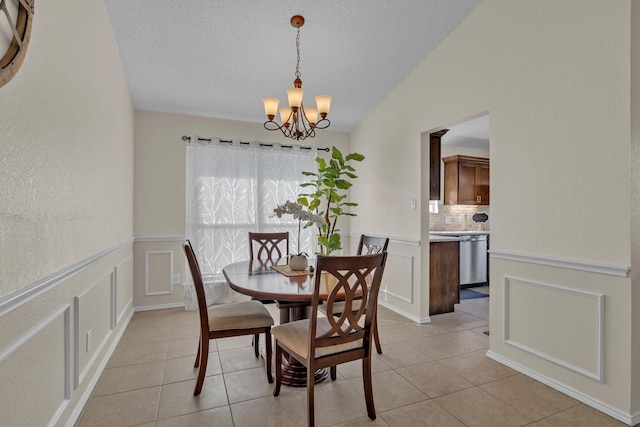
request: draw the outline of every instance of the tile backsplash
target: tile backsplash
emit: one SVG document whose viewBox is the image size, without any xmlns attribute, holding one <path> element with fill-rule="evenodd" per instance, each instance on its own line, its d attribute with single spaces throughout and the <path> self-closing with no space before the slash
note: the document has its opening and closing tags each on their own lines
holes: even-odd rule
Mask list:
<svg viewBox="0 0 640 427">
<path fill-rule="evenodd" d="M 429 218 L 430 223 L 429 226 L 430 231 L 479 231 L 490 230 L 490 221 L 491 217 L 490 210 L 490 206 L 458 205 L 445 205 L 438 203 L 438 214 L 430 213 Z M 483 223 L 476 223 L 472 218 L 474 214 L 484 212 L 489 216 L 489 220 Z"/>
</svg>

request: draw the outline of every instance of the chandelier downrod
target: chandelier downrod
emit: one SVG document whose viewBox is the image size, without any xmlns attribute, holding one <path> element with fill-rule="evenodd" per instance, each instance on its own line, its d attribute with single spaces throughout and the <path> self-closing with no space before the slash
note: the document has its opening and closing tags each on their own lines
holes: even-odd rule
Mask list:
<svg viewBox="0 0 640 427">
<path fill-rule="evenodd" d="M 289 107 L 282 107 L 278 110 L 279 98 L 264 98 L 263 101 L 266 115 L 268 119 L 264 124 L 265 129 L 273 131 L 280 130 L 285 137 L 297 140 L 303 140 L 309 137 L 315 137 L 315 130 L 328 128 L 331 122 L 326 118 L 330 110 L 331 96 L 327 95 L 319 95 L 315 97 L 316 107 L 305 109 L 302 101 L 303 93 L 300 66 L 300 29 L 304 24 L 304 17 L 295 14 L 290 21 L 291 25 L 297 29 L 296 44 L 296 50 L 297 56 L 294 87 L 287 89 Z M 280 125 L 274 120 L 278 111 L 279 111 L 282 124 Z"/>
</svg>

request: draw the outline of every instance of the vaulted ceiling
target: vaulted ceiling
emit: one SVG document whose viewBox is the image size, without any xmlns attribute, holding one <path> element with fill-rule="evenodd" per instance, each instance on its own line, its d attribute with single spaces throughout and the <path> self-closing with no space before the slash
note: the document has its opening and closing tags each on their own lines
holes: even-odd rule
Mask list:
<svg viewBox="0 0 640 427">
<path fill-rule="evenodd" d="M 312 105 L 314 95 L 327 94 L 334 96 L 330 112 L 331 130 L 350 131 L 361 121 L 446 38 L 449 33 L 479 4 L 480 0 L 330 0 L 326 1 L 288 0 L 105 0 L 109 12 L 134 105 L 138 109 L 263 123 L 265 119 L 262 97 L 276 97 L 286 104 L 285 88 L 292 87 L 296 64 L 296 29 L 290 25 L 290 18 L 297 14 L 304 16 L 306 22 L 300 33 L 300 69 L 307 106 Z"/>
</svg>

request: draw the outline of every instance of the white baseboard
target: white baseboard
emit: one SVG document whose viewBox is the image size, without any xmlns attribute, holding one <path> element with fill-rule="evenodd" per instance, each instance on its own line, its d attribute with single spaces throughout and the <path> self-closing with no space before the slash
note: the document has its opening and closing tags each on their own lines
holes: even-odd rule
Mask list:
<svg viewBox="0 0 640 427">
<path fill-rule="evenodd" d="M 134 311 L 137 312 L 155 310 L 163 309 L 176 308 L 184 308 L 184 302 L 180 302 L 178 303 L 174 303 L 164 304 L 154 305 L 140 306 L 134 307 Z"/>
<path fill-rule="evenodd" d="M 416 323 L 422 324 L 426 324 L 431 322 L 430 317 L 422 318 L 416 317 L 394 306 L 379 300 L 378 304 Z"/>
<path fill-rule="evenodd" d="M 632 426 L 640 422 L 640 413 L 631 415 L 591 397 L 573 388 L 542 375 L 489 350 L 486 354 L 488 357 L 513 369 L 571 397 L 616 419 L 630 426 Z"/>
</svg>

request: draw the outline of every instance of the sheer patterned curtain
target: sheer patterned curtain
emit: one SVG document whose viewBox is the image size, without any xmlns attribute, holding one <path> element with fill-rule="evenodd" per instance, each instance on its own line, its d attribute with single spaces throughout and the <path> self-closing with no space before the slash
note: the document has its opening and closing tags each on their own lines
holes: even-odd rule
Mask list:
<svg viewBox="0 0 640 427">
<path fill-rule="evenodd" d="M 280 218 L 271 216 L 274 208 L 288 200 L 295 200 L 301 191 L 300 183 L 307 181 L 301 171 L 316 171 L 316 149 L 293 145 L 267 144 L 256 142 L 225 141 L 218 138 L 204 138 L 192 137 L 187 149 L 187 234 L 197 254 L 205 281 L 210 282 L 223 280 L 222 269 L 226 264 L 249 259 L 248 231 L 263 232 L 290 231 L 290 252 L 314 253 L 315 232 L 314 228 L 302 229 L 300 247 L 297 241 L 298 224 L 290 215 Z"/>
</svg>

